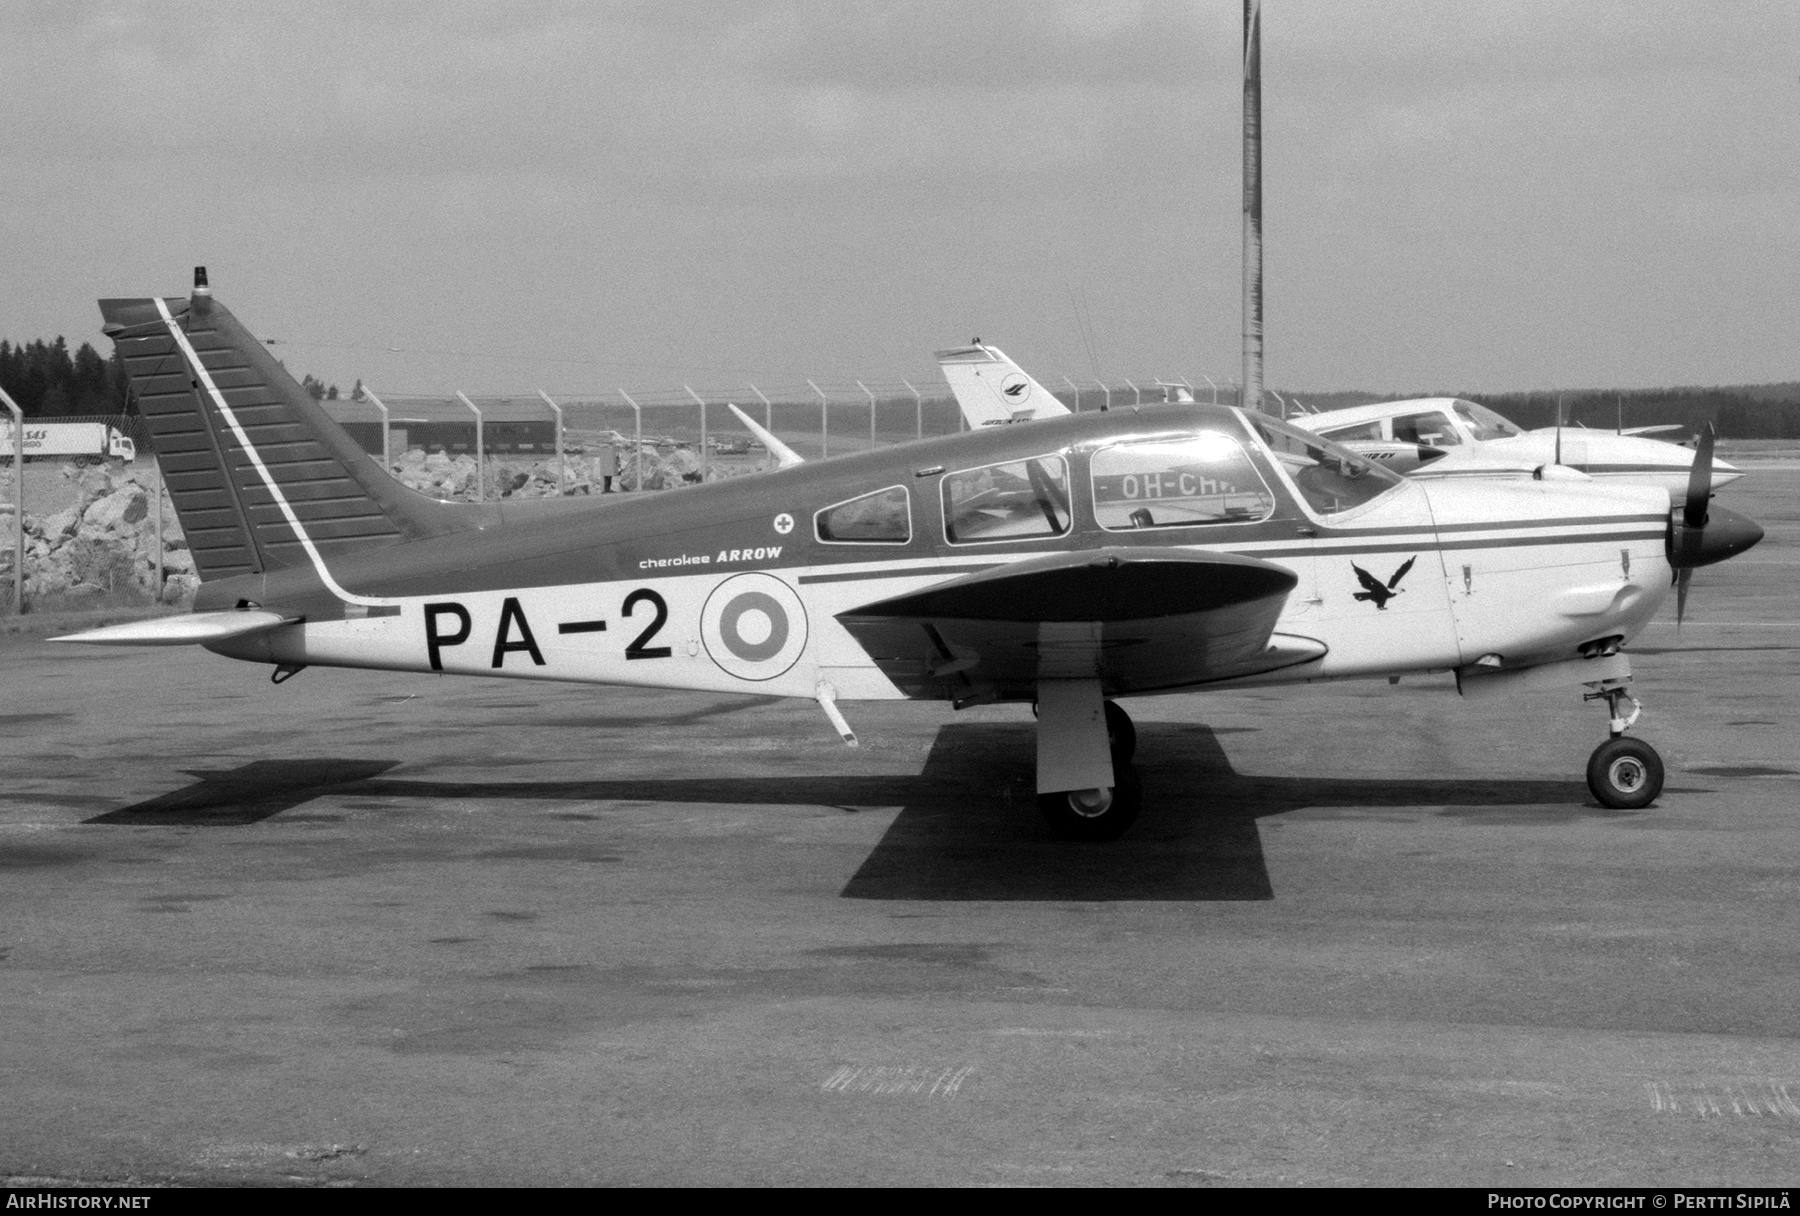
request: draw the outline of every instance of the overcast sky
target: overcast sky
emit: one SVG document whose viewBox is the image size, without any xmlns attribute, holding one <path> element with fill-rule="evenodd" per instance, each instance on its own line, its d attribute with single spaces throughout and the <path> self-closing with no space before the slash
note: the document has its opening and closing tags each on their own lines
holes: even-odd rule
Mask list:
<svg viewBox="0 0 1800 1216">
<path fill-rule="evenodd" d="M 208 264 L 217 295 L 296 370 L 400 390 L 554 391 L 934 376 L 930 350 L 981 335 L 1052 383 L 1061 377 L 1238 374 L 1240 30 L 1239 0 L 821 3 L 130 4 L 11 0 L 0 9 L 0 337 L 100 339 L 96 296 L 184 293 L 192 264 Z M 1752 382 L 1800 377 L 1800 5 L 1792 0 L 1267 0 L 1264 12 L 1268 379 L 1276 388 L 1478 389 Z M 1092 359 L 1075 318 L 1080 299 L 1092 320 Z"/>
</svg>

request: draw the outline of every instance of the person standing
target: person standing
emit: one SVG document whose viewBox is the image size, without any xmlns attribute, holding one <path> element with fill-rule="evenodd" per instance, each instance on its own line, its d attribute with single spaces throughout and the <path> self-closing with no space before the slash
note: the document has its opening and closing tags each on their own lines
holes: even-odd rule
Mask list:
<svg viewBox="0 0 1800 1216">
<path fill-rule="evenodd" d="M 618 476 L 618 457 L 616 445 L 608 441 L 600 447 L 598 458 L 598 469 L 603 485 L 602 493 L 611 493 L 613 480 Z"/>
</svg>

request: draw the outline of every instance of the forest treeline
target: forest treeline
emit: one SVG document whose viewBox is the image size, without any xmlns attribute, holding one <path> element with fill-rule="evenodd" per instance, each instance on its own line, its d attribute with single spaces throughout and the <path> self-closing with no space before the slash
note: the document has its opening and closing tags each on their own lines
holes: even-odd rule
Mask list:
<svg viewBox="0 0 1800 1216">
<path fill-rule="evenodd" d="M 72 354 L 61 336 L 50 342 L 40 340 L 16 345 L 0 339 L 0 384 L 28 417 L 52 417 L 82 415 L 116 415 L 128 412 L 128 377 L 116 354 L 110 359 L 102 358 L 90 343 L 84 343 Z"/>
<path fill-rule="evenodd" d="M 1606 430 L 1673 423 L 1695 431 L 1711 421 L 1721 437 L 1745 439 L 1800 439 L 1800 384 L 1721 389 L 1693 388 L 1651 390 L 1468 394 L 1462 396 L 1490 407 L 1526 429 L 1556 425 L 1559 398 L 1562 404 L 1564 424 Z"/>
<path fill-rule="evenodd" d="M 47 418 L 102 415 L 135 415 L 137 411 L 130 392 L 128 377 L 116 351 L 105 359 L 86 341 L 71 353 L 63 336 L 50 341 L 39 340 L 16 344 L 0 339 L 0 386 L 18 403 L 25 416 Z M 339 389 L 307 374 L 302 385 L 317 400 L 337 400 Z M 355 393 L 360 396 L 360 380 Z"/>
<path fill-rule="evenodd" d="M 1754 386 L 1553 392 L 1377 394 L 1354 392 L 1304 394 L 1308 406 L 1331 408 L 1410 396 L 1459 396 L 1482 403 L 1527 428 L 1554 425 L 1560 398 L 1566 424 L 1608 429 L 1673 423 L 1695 430 L 1710 420 L 1723 438 L 1800 439 L 1800 382 Z M 16 344 L 0 339 L 0 384 L 29 417 L 135 414 L 127 377 L 117 354 L 105 359 L 86 341 L 71 353 L 64 338 Z M 307 374 L 301 383 L 315 399 L 338 399 L 339 389 Z M 350 396 L 361 396 L 360 380 Z"/>
</svg>

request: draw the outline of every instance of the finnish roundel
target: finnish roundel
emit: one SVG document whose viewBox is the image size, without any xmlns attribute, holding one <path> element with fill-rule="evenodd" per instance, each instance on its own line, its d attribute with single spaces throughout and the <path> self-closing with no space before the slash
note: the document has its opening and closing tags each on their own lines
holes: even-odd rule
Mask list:
<svg viewBox="0 0 1800 1216">
<path fill-rule="evenodd" d="M 762 681 L 778 677 L 795 665 L 807 642 L 807 618 L 798 596 L 786 583 L 771 575 L 751 572 L 730 577 L 713 590 L 703 609 L 701 635 L 710 658 L 725 672 L 740 679 Z"/>
</svg>

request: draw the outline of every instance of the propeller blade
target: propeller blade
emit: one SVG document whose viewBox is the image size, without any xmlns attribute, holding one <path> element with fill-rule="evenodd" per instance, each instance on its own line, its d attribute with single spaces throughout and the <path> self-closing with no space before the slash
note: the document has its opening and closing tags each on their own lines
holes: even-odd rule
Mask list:
<svg viewBox="0 0 1800 1216">
<path fill-rule="evenodd" d="M 1708 519 L 1708 501 L 1711 493 L 1712 469 L 1715 432 L 1713 425 L 1709 422 L 1699 436 L 1694 459 L 1691 467 L 1682 520 L 1688 529 L 1704 528 Z"/>
<path fill-rule="evenodd" d="M 1680 569 L 1677 574 L 1676 584 L 1677 600 L 1677 625 L 1679 630 L 1685 616 L 1685 606 L 1692 577 L 1693 569 L 1689 567 Z"/>
<path fill-rule="evenodd" d="M 1562 465 L 1562 434 L 1564 407 L 1563 399 L 1559 397 L 1557 405 L 1554 457 L 1553 464 Z"/>
</svg>

